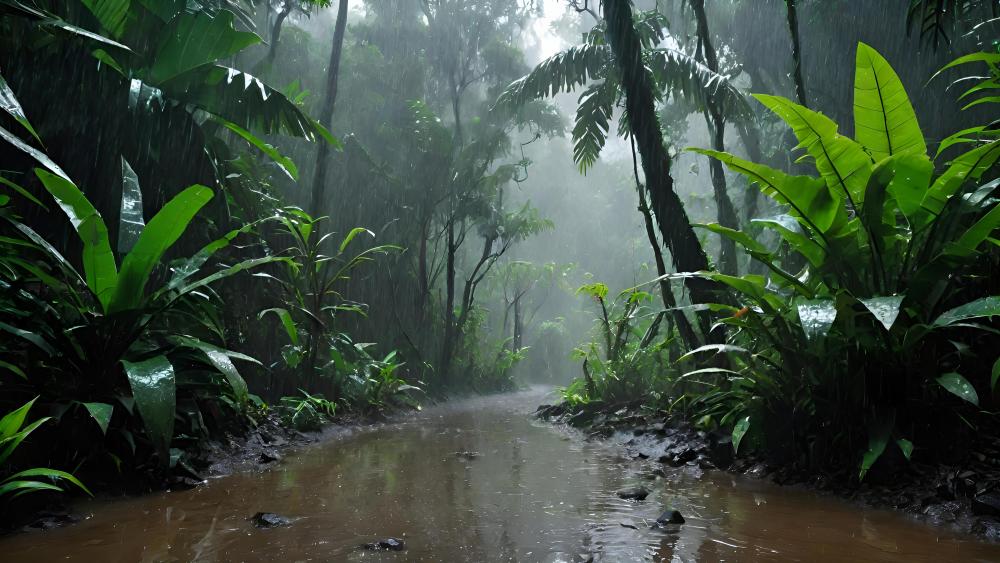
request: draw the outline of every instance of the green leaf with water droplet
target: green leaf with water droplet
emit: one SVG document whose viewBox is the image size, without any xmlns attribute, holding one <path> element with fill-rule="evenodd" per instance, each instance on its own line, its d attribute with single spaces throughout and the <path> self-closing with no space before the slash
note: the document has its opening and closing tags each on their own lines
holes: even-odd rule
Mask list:
<svg viewBox="0 0 1000 563">
<path fill-rule="evenodd" d="M 750 417 L 748 416 L 739 420 L 735 425 L 732 432 L 732 440 L 735 453 L 738 453 L 739 446 L 749 429 L 750 425 Z"/>
<path fill-rule="evenodd" d="M 896 296 L 882 296 L 859 300 L 885 328 L 886 330 L 890 330 L 898 316 L 904 296 L 900 295 Z"/>
<path fill-rule="evenodd" d="M 896 442 L 904 456 L 908 460 L 910 460 L 914 446 L 909 440 L 902 438 L 896 440 Z"/>
<path fill-rule="evenodd" d="M 836 318 L 837 312 L 834 300 L 804 300 L 798 304 L 797 309 L 801 325 L 807 339 L 811 340 L 816 338 L 825 336 L 829 331 Z"/>
<path fill-rule="evenodd" d="M 161 464 L 165 464 L 169 461 L 168 452 L 172 438 L 176 405 L 176 383 L 174 369 L 166 357 L 161 355 L 139 362 L 122 361 L 132 390 L 136 406 L 143 421 L 148 436 L 156 448 Z"/>
<path fill-rule="evenodd" d="M 106 434 L 113 412 L 113 405 L 105 403 L 95 402 L 93 403 L 83 403 L 83 405 L 100 428 L 103 434 Z"/>
<path fill-rule="evenodd" d="M 955 372 L 949 372 L 937 378 L 937 382 L 948 391 L 966 401 L 978 406 L 979 402 L 978 394 L 972 384 L 961 375 Z"/>
</svg>

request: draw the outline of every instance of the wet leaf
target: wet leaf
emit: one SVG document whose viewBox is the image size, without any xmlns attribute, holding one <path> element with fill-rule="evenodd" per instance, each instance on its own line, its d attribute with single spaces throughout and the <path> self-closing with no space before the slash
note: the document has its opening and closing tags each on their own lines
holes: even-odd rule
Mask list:
<svg viewBox="0 0 1000 563">
<path fill-rule="evenodd" d="M 750 417 L 746 416 L 738 421 L 734 426 L 732 433 L 732 441 L 735 453 L 738 453 L 740 444 L 748 431 L 750 426 Z"/>
<path fill-rule="evenodd" d="M 2 75 L 0 75 L 0 108 L 9 114 L 19 123 L 41 144 L 41 141 L 38 135 L 28 120 L 20 103 Z"/>
<path fill-rule="evenodd" d="M 962 399 L 978 406 L 979 402 L 978 394 L 972 384 L 962 376 L 954 371 L 943 375 L 937 378 L 937 382 L 948 391 Z"/>
<path fill-rule="evenodd" d="M 81 0 L 83 4 L 87 7 L 100 23 L 103 28 L 109 32 L 116 38 L 120 38 L 125 29 L 125 25 L 130 3 L 129 0 Z"/>
<path fill-rule="evenodd" d="M 291 180 L 298 181 L 298 170 L 292 159 L 283 155 L 274 147 L 245 129 L 233 123 L 220 118 L 219 121 L 226 127 L 238 135 L 272 159 Z"/>
<path fill-rule="evenodd" d="M 969 319 L 996 316 L 1000 315 L 1000 296 L 990 296 L 970 302 L 952 309 L 942 314 L 934 320 L 933 325 L 937 327 L 941 327 Z"/>
<path fill-rule="evenodd" d="M 902 438 L 896 440 L 896 442 L 904 456 L 907 460 L 911 460 L 912 453 L 914 446 L 909 440 Z"/>
<path fill-rule="evenodd" d="M 836 318 L 837 314 L 835 303 L 833 300 L 809 300 L 807 301 L 801 301 L 797 306 L 800 322 L 807 339 L 812 340 L 818 337 L 824 337 L 829 331 Z"/>
<path fill-rule="evenodd" d="M 864 454 L 860 465 L 859 480 L 863 480 L 865 476 L 874 464 L 882 455 L 889 440 L 893 424 L 893 417 L 883 419 L 878 423 L 870 425 L 869 430 L 869 441 L 868 448 Z"/>
<path fill-rule="evenodd" d="M 858 300 L 876 317 L 886 330 L 890 330 L 898 316 L 904 296 L 900 295 L 898 296 L 884 296 Z"/>
<path fill-rule="evenodd" d="M 152 66 L 149 71 L 150 81 L 158 85 L 197 67 L 210 64 L 235 54 L 249 46 L 261 42 L 260 37 L 253 33 L 237 31 L 233 26 L 233 12 L 221 10 L 213 16 L 204 10 L 196 13 L 183 12 L 172 19 L 163 34 Z"/>
<path fill-rule="evenodd" d="M 134 247 L 123 260 L 121 271 L 109 308 L 110 313 L 137 308 L 145 297 L 145 288 L 151 273 L 164 254 L 186 230 L 191 221 L 198 212 L 213 196 L 212 190 L 202 185 L 193 185 L 184 190 L 169 201 L 146 225 Z"/>
<path fill-rule="evenodd" d="M 102 217 L 78 187 L 67 179 L 40 169 L 35 169 L 36 174 L 67 216 L 83 243 L 83 266 L 87 284 L 106 310 L 118 281 L 117 267 L 108 237 L 108 232 Z"/>
<path fill-rule="evenodd" d="M 905 153 L 926 154 L 927 148 L 914 111 L 901 80 L 886 60 L 876 50 L 864 43 L 859 43 L 857 48 L 854 99 L 855 134 L 857 141 L 871 152 L 873 159 L 877 162 L 891 155 Z"/>
<path fill-rule="evenodd" d="M 142 193 L 139 184 L 138 177 L 124 157 L 121 160 L 122 182 L 122 190 L 118 245 L 119 254 L 124 255 L 131 251 L 138 240 L 145 226 L 143 211 Z"/>
<path fill-rule="evenodd" d="M 136 406 L 145 426 L 147 434 L 158 452 L 160 463 L 165 465 L 169 460 L 168 451 L 172 439 L 176 404 L 176 380 L 173 366 L 165 356 L 160 355 L 140 362 L 122 361 L 132 390 Z"/>
<path fill-rule="evenodd" d="M 95 402 L 90 403 L 82 403 L 90 415 L 101 429 L 102 433 L 106 434 L 113 412 L 113 405 L 105 403 Z"/>
</svg>

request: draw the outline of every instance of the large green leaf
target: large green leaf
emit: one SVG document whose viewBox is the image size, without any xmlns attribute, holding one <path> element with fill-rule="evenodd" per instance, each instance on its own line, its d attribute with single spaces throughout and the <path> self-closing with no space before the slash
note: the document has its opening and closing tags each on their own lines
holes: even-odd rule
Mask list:
<svg viewBox="0 0 1000 563">
<path fill-rule="evenodd" d="M 962 376 L 954 371 L 943 375 L 937 378 L 937 382 L 945 389 L 951 393 L 968 402 L 978 406 L 979 402 L 978 394 L 973 386 Z"/>
<path fill-rule="evenodd" d="M 118 283 L 118 274 L 115 259 L 109 241 L 107 228 L 101 216 L 81 191 L 69 180 L 40 169 L 35 169 L 36 174 L 67 216 L 83 243 L 83 264 L 86 282 L 91 291 L 96 295 L 103 308 L 107 310 Z"/>
<path fill-rule="evenodd" d="M 0 127 L 0 139 L 5 140 L 26 154 L 30 156 L 50 171 L 69 181 L 69 177 L 58 165 L 42 152 L 26 144 L 20 139 L 2 127 Z"/>
<path fill-rule="evenodd" d="M 31 134 L 40 143 L 41 141 L 38 135 L 28 120 L 21 105 L 2 75 L 0 75 L 0 108 L 7 112 Z"/>
<path fill-rule="evenodd" d="M 890 438 L 894 419 L 890 417 L 870 426 L 869 429 L 869 442 L 868 447 L 864 454 L 860 465 L 859 480 L 863 480 L 867 473 L 884 452 L 886 446 Z"/>
<path fill-rule="evenodd" d="M 221 10 L 213 15 L 201 10 L 195 13 L 182 12 L 173 19 L 162 33 L 153 64 L 149 71 L 149 82 L 159 85 L 198 67 L 214 63 L 237 53 L 249 46 L 261 42 L 260 37 L 253 33 L 237 31 L 233 26 L 233 12 Z"/>
<path fill-rule="evenodd" d="M 904 153 L 895 155 L 881 165 L 892 175 L 885 190 L 896 202 L 900 210 L 910 223 L 916 225 L 921 223 L 927 212 L 922 207 L 922 203 L 929 187 L 934 168 L 933 164 L 927 156 L 923 154 Z"/>
<path fill-rule="evenodd" d="M 816 268 L 821 268 L 825 262 L 826 251 L 820 243 L 808 236 L 796 218 L 790 215 L 778 215 L 773 217 L 753 219 L 750 224 L 774 230 L 778 233 L 781 238 L 790 244 L 793 249 L 804 257 Z"/>
<path fill-rule="evenodd" d="M 283 308 L 272 308 L 261 311 L 258 315 L 258 319 L 262 319 L 267 313 L 271 313 L 277 316 L 280 320 L 290 340 L 293 345 L 298 345 L 299 341 L 299 337 L 297 327 L 288 310 Z"/>
<path fill-rule="evenodd" d="M 988 296 L 962 305 L 949 310 L 942 314 L 933 321 L 933 325 L 937 327 L 941 327 L 971 319 L 986 317 L 1000 316 L 1000 296 Z"/>
<path fill-rule="evenodd" d="M 124 30 L 130 4 L 130 0 L 81 0 L 84 5 L 90 10 L 100 23 L 103 28 L 109 32 L 116 38 L 120 38 Z"/>
<path fill-rule="evenodd" d="M 171 279 L 161 291 L 172 291 L 181 288 L 188 279 L 199 271 L 215 253 L 231 244 L 233 240 L 239 236 L 252 230 L 260 222 L 258 221 L 231 231 L 222 237 L 206 245 L 191 257 L 184 260 L 173 266 Z"/>
<path fill-rule="evenodd" d="M 113 405 L 105 403 L 95 402 L 89 403 L 82 403 L 90 415 L 100 428 L 103 434 L 106 434 L 113 412 Z"/>
<path fill-rule="evenodd" d="M 298 170 L 294 162 L 290 158 L 283 155 L 273 146 L 239 126 L 231 122 L 219 119 L 223 126 L 232 131 L 238 135 L 272 159 L 282 170 L 288 177 L 294 181 L 298 181 Z"/>
<path fill-rule="evenodd" d="M 28 413 L 37 399 L 36 398 L 23 405 L 19 408 L 6 414 L 0 421 L 0 440 L 4 440 L 13 436 L 19 432 L 26 418 Z"/>
<path fill-rule="evenodd" d="M 129 253 L 139 239 L 145 226 L 142 194 L 137 175 L 123 156 L 121 160 L 122 180 L 122 191 L 117 251 L 122 255 Z"/>
<path fill-rule="evenodd" d="M 927 154 L 927 148 L 915 114 L 903 85 L 896 73 L 885 59 L 872 48 L 864 43 L 859 43 L 857 48 L 854 99 L 855 137 L 860 144 L 867 148 L 876 162 L 894 154 L 908 153 Z"/>
<path fill-rule="evenodd" d="M 890 330 L 895 322 L 899 314 L 901 305 L 905 296 L 901 295 L 895 296 L 882 296 L 859 300 L 885 328 L 886 330 Z"/>
<path fill-rule="evenodd" d="M 145 287 L 153 269 L 159 262 L 164 254 L 185 231 L 193 218 L 198 212 L 213 196 L 212 190 L 202 185 L 192 185 L 170 200 L 147 224 L 134 248 L 124 259 L 118 284 L 109 311 L 115 312 L 137 308 L 145 297 Z"/>
<path fill-rule="evenodd" d="M 334 137 L 321 125 L 306 114 L 291 100 L 259 79 L 242 71 L 224 66 L 210 65 L 190 72 L 162 86 L 163 91 L 171 98 L 193 105 L 249 131 L 267 134 L 283 133 L 315 141 L 324 140 L 339 150 L 343 145 Z"/>
<path fill-rule="evenodd" d="M 790 206 L 790 213 L 802 220 L 820 235 L 827 233 L 833 225 L 847 221 L 847 215 L 843 205 L 843 198 L 818 179 L 807 176 L 792 176 L 774 168 L 744 160 L 727 153 L 707 149 L 689 148 L 687 150 L 718 159 L 732 170 L 745 176 L 750 182 L 759 186 L 762 192 L 782 204 Z"/>
<path fill-rule="evenodd" d="M 965 257 L 972 255 L 977 249 L 997 228 L 1000 228 L 1000 204 L 995 206 L 962 234 L 955 242 L 948 246 L 947 254 Z"/>
<path fill-rule="evenodd" d="M 184 345 L 201 351 L 215 368 L 226 377 L 234 394 L 241 405 L 246 403 L 248 399 L 248 387 L 231 359 L 233 356 L 257 362 L 253 358 L 232 352 L 198 339 L 183 337 L 178 340 Z"/>
<path fill-rule="evenodd" d="M 819 300 L 808 300 L 798 301 L 797 310 L 801 326 L 807 338 L 811 340 L 826 336 L 836 319 L 837 311 L 835 300 L 821 299 Z"/>
<path fill-rule="evenodd" d="M 740 444 L 748 431 L 750 427 L 750 417 L 746 416 L 738 421 L 734 426 L 732 433 L 732 441 L 734 449 L 734 453 L 738 453 Z"/>
<path fill-rule="evenodd" d="M 799 141 L 799 147 L 805 149 L 815 162 L 817 170 L 832 192 L 842 195 L 857 205 L 863 202 L 864 193 L 873 164 L 871 159 L 857 142 L 839 134 L 837 125 L 826 116 L 778 96 L 755 94 L 754 97 L 785 121 L 792 129 Z"/>
<path fill-rule="evenodd" d="M 92 492 L 81 482 L 73 475 L 63 471 L 46 468 L 33 468 L 16 473 L 6 478 L 5 481 L 20 481 L 26 478 L 33 478 L 42 477 L 54 480 L 64 480 L 74 484 L 89 495 L 93 496 Z M 49 487 L 39 487 L 46 490 Z"/>
<path fill-rule="evenodd" d="M 140 362 L 122 361 L 132 390 L 136 406 L 145 426 L 147 434 L 157 451 L 161 465 L 169 462 L 169 447 L 172 439 L 176 406 L 176 382 L 174 368 L 165 356 L 160 355 Z"/>
<path fill-rule="evenodd" d="M 996 140 L 989 143 L 976 147 L 952 160 L 947 169 L 936 179 L 928 190 L 922 203 L 922 207 L 935 216 L 940 213 L 950 197 L 956 193 L 967 181 L 980 179 L 985 173 L 991 169 L 1000 157 L 1000 140 Z"/>
</svg>

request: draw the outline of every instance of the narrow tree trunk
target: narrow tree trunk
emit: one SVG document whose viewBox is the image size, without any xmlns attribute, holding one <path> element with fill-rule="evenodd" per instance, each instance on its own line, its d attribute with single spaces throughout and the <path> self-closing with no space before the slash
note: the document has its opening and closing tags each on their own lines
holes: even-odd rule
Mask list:
<svg viewBox="0 0 1000 563">
<path fill-rule="evenodd" d="M 786 0 L 788 26 L 792 42 L 792 54 L 794 66 L 793 75 L 798 100 L 801 105 L 808 107 L 806 92 L 802 71 L 801 51 L 797 11 L 796 4 L 796 0 Z"/>
<path fill-rule="evenodd" d="M 654 101 L 654 91 L 651 78 L 642 61 L 641 44 L 632 22 L 632 8 L 629 0 L 604 0 L 603 11 L 607 24 L 610 43 L 622 80 L 630 128 L 636 140 L 641 158 L 652 209 L 665 244 L 670 251 L 675 269 L 681 272 L 694 272 L 708 269 L 708 259 L 691 225 L 682 203 L 674 189 L 670 171 L 671 161 L 663 143 Z M 684 280 L 694 303 L 708 303 L 716 301 L 715 285 L 701 278 L 691 277 Z"/>
<path fill-rule="evenodd" d="M 338 90 L 338 78 L 346 25 L 348 0 L 339 0 L 338 13 L 334 33 L 328 70 L 326 95 L 319 113 L 319 121 L 325 128 L 330 129 Z M 314 216 L 323 216 L 323 208 L 327 178 L 327 168 L 330 151 L 330 143 L 320 139 L 313 184 L 312 199 L 310 210 Z"/>
<path fill-rule="evenodd" d="M 654 224 L 645 196 L 642 192 L 642 187 L 638 185 L 640 202 L 639 210 L 643 215 L 647 237 L 653 250 L 654 257 L 657 273 L 660 278 L 659 285 L 663 304 L 666 309 L 672 310 L 671 315 L 684 342 L 688 349 L 694 349 L 700 346 L 700 342 L 693 328 L 682 311 L 676 309 L 677 304 L 668 280 L 663 279 L 667 272 L 661 249 L 655 233 Z"/>
<path fill-rule="evenodd" d="M 442 345 L 441 366 L 441 375 L 447 380 L 450 376 L 449 372 L 454 349 L 456 321 L 454 313 L 456 276 L 455 262 L 457 249 L 455 243 L 455 232 L 454 217 L 452 217 L 447 230 L 446 284 L 446 295 L 444 315 L 444 336 Z"/>
<path fill-rule="evenodd" d="M 722 164 L 718 159 L 710 159 L 710 173 L 717 209 L 718 224 L 731 229 L 738 229 L 739 225 L 734 206 L 728 194 L 726 178 Z M 710 37 L 707 18 L 704 8 L 704 0 L 689 0 L 697 18 L 697 32 L 707 66 L 714 72 L 719 73 L 718 58 Z M 725 130 L 726 124 L 723 109 L 714 95 L 708 98 L 706 119 L 712 138 L 713 149 L 717 151 L 725 151 Z M 720 247 L 719 268 L 722 273 L 735 275 L 737 271 L 735 242 L 723 235 Z"/>
<path fill-rule="evenodd" d="M 514 305 L 514 319 L 513 330 L 512 351 L 516 352 L 521 349 L 522 344 L 523 321 L 520 302 L 522 295 L 515 296 Z"/>
<path fill-rule="evenodd" d="M 270 69 L 275 59 L 277 54 L 281 30 L 283 23 L 292 10 L 292 0 L 287 0 L 282 9 L 278 14 L 272 26 L 269 49 L 265 59 L 265 64 L 263 68 Z"/>
</svg>

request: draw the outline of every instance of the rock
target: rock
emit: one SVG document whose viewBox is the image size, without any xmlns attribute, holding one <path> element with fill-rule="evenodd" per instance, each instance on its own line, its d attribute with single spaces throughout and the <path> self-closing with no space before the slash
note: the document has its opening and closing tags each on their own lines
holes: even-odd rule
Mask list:
<svg viewBox="0 0 1000 563">
<path fill-rule="evenodd" d="M 403 540 L 395 538 L 388 538 L 375 542 L 366 544 L 362 547 L 367 550 L 376 551 L 402 551 L 406 549 L 405 543 Z"/>
<path fill-rule="evenodd" d="M 288 518 L 274 513 L 258 512 L 250 519 L 255 527 L 264 529 L 269 528 L 273 528 L 290 525 L 292 521 Z"/>
<path fill-rule="evenodd" d="M 65 511 L 43 511 L 38 514 L 36 519 L 29 524 L 23 527 L 22 530 L 27 532 L 32 531 L 45 531 L 62 527 L 79 522 L 80 518 Z"/>
<path fill-rule="evenodd" d="M 985 518 L 980 518 L 972 525 L 971 529 L 972 533 L 976 534 L 993 541 L 1000 539 L 1000 523 L 996 520 Z"/>
<path fill-rule="evenodd" d="M 668 509 L 659 516 L 656 521 L 657 525 L 684 524 L 685 520 L 679 511 L 675 509 Z"/>
<path fill-rule="evenodd" d="M 651 473 L 653 477 L 665 478 L 666 477 L 666 473 L 660 468 L 654 468 Z"/>
<path fill-rule="evenodd" d="M 259 463 L 264 464 L 281 461 L 281 457 L 276 451 L 270 450 L 263 450 L 259 457 Z"/>
<path fill-rule="evenodd" d="M 633 435 L 636 436 L 641 436 L 645 434 L 647 429 L 643 428 L 635 428 L 633 431 Z"/>
<path fill-rule="evenodd" d="M 627 500 L 634 500 L 641 501 L 646 499 L 650 491 L 644 487 L 639 486 L 637 487 L 631 487 L 620 489 L 616 493 L 619 498 Z"/>
<path fill-rule="evenodd" d="M 481 454 L 477 452 L 471 451 L 462 451 L 460 452 L 455 452 L 456 457 L 467 460 L 472 460 L 478 458 Z"/>
<path fill-rule="evenodd" d="M 974 514 L 984 516 L 1000 516 L 1000 493 L 996 492 L 989 492 L 978 495 L 973 498 L 971 507 Z"/>
<path fill-rule="evenodd" d="M 631 523 L 621 522 L 618 524 L 622 527 L 631 529 L 636 530 L 638 530 L 638 527 Z"/>
</svg>

